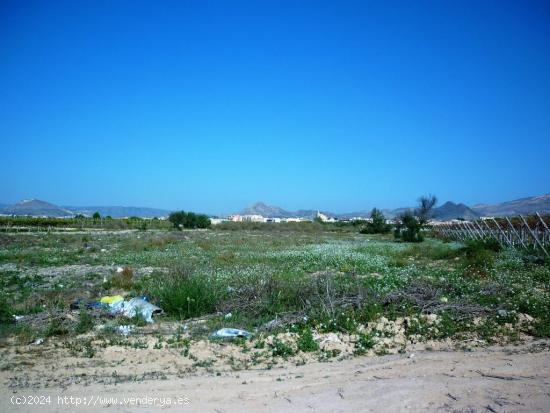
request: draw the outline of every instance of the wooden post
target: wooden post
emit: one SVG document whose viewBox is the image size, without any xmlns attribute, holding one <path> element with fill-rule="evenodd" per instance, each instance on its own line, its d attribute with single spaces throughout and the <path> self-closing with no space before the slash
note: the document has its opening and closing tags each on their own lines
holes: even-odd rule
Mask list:
<svg viewBox="0 0 550 413">
<path fill-rule="evenodd" d="M 550 232 L 550 230 L 547 225 L 538 212 L 536 212 L 536 216 L 537 215 L 539 219 L 542 223 L 546 231 L 543 234 L 543 244 L 545 244 L 545 243 L 547 236 Z"/>
<path fill-rule="evenodd" d="M 489 231 L 491 235 L 494 239 L 500 243 L 503 241 L 499 240 L 498 236 L 495 235 L 493 231 L 488 225 L 485 221 L 486 220 L 482 220 L 483 223 Z"/>
<path fill-rule="evenodd" d="M 508 223 L 512 230 L 519 240 L 524 248 L 528 249 L 526 245 L 523 240 L 523 239 L 513 226 L 508 217 L 506 217 L 506 219 Z"/>
<path fill-rule="evenodd" d="M 546 256 L 550 256 L 550 255 L 546 250 L 538 238 L 536 234 L 532 231 L 524 217 L 521 215 L 519 215 L 522 220 L 538 246 L 542 249 Z"/>
<path fill-rule="evenodd" d="M 479 229 L 480 232 L 483 239 L 487 237 L 486 236 L 485 232 L 477 222 L 478 221 L 474 221 L 475 226 Z"/>
<path fill-rule="evenodd" d="M 475 235 L 476 239 L 482 239 L 483 237 L 478 232 L 474 226 L 473 223 L 467 222 L 466 223 L 469 228 L 471 227 L 472 233 Z"/>
<path fill-rule="evenodd" d="M 474 233 L 471 230 L 465 221 L 460 223 L 466 228 L 468 234 L 471 238 L 476 239 L 476 237 Z"/>
<path fill-rule="evenodd" d="M 509 246 L 513 246 L 513 244 L 510 237 L 510 240 L 507 235 L 502 229 L 498 223 L 494 218 L 491 219 L 495 222 L 496 226 L 500 232 L 503 236 Z"/>
</svg>

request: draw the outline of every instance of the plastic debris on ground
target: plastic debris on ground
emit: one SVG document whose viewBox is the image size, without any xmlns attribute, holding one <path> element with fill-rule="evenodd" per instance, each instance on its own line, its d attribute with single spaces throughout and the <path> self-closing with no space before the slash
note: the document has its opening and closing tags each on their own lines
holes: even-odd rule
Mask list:
<svg viewBox="0 0 550 413">
<path fill-rule="evenodd" d="M 80 309 L 84 307 L 90 309 L 109 309 L 109 305 L 108 304 L 96 301 L 90 301 L 86 299 L 78 299 L 76 300 L 70 304 L 70 309 L 75 310 L 76 310 Z"/>
<path fill-rule="evenodd" d="M 248 331 L 232 328 L 223 328 L 218 330 L 211 335 L 211 337 L 218 338 L 228 338 L 243 337 L 247 338 L 251 336 L 251 333 L 247 332 Z"/>
<path fill-rule="evenodd" d="M 43 343 L 44 343 L 44 338 L 38 338 L 38 339 L 34 341 L 35 346 L 36 345 L 39 345 Z"/>
<path fill-rule="evenodd" d="M 128 318 L 132 318 L 139 314 L 143 317 L 145 321 L 149 323 L 153 323 L 152 314 L 160 314 L 164 311 L 161 308 L 149 303 L 146 299 L 142 298 L 133 298 L 127 301 L 122 300 L 114 301 L 110 306 L 110 312 L 113 314 L 121 314 Z"/>
<path fill-rule="evenodd" d="M 100 303 L 111 305 L 112 305 L 116 302 L 125 300 L 124 299 L 124 297 L 120 295 L 115 295 L 113 296 L 105 296 L 100 299 Z"/>
</svg>

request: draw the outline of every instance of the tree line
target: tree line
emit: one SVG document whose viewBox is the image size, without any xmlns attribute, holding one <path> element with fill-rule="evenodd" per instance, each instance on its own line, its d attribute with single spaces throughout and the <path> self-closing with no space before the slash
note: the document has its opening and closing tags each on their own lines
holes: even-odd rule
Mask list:
<svg viewBox="0 0 550 413">
<path fill-rule="evenodd" d="M 180 229 L 184 228 L 188 229 L 203 228 L 210 228 L 211 222 L 208 216 L 204 214 L 197 214 L 193 212 L 178 211 L 170 214 L 168 220 L 173 224 L 174 228 Z"/>
</svg>

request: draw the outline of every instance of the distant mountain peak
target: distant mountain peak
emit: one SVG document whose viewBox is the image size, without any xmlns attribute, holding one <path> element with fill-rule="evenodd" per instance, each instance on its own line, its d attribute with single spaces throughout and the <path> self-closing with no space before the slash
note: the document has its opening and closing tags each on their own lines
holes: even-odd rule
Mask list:
<svg viewBox="0 0 550 413">
<path fill-rule="evenodd" d="M 275 217 L 286 217 L 292 214 L 277 206 L 272 206 L 267 204 L 263 202 L 257 202 L 252 204 L 240 212 L 240 214 L 245 215 L 261 215 L 268 218 Z"/>
<path fill-rule="evenodd" d="M 451 201 L 447 201 L 442 205 L 434 209 L 434 214 L 433 214 L 436 219 L 446 220 L 455 219 L 467 219 L 467 220 L 479 218 L 479 214 L 474 211 L 463 203 L 455 203 Z"/>
<path fill-rule="evenodd" d="M 75 214 L 71 211 L 47 202 L 36 199 L 24 199 L 17 203 L 6 207 L 0 211 L 4 214 L 9 215 L 34 216 L 63 217 L 69 217 Z"/>
</svg>

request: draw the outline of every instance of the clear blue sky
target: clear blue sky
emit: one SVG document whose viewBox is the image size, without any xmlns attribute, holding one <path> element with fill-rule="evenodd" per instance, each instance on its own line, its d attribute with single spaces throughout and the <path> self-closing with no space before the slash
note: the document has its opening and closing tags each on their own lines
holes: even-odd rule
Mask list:
<svg viewBox="0 0 550 413">
<path fill-rule="evenodd" d="M 0 2 L 0 203 L 33 197 L 64 205 L 133 205 L 192 210 L 214 213 L 236 211 L 258 199 L 287 209 L 318 208 L 339 212 L 411 205 L 422 193 L 434 193 L 443 201 L 450 200 L 472 203 L 499 201 L 550 192 L 550 3 L 529 1 L 410 1 L 348 2 L 130 1 L 4 1 Z"/>
</svg>

